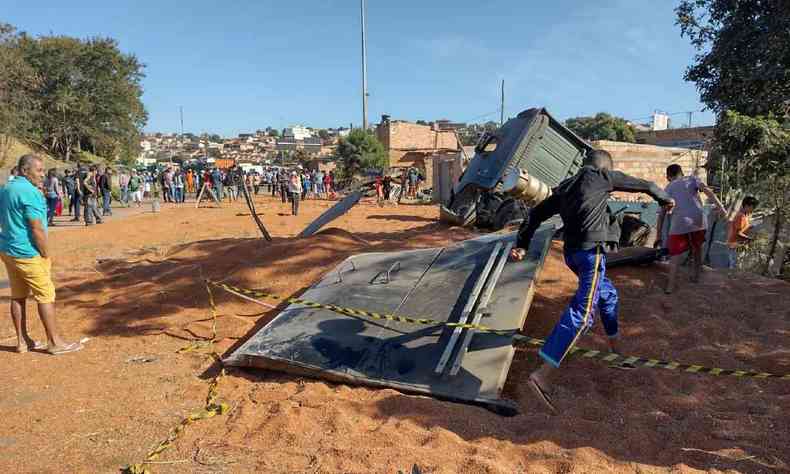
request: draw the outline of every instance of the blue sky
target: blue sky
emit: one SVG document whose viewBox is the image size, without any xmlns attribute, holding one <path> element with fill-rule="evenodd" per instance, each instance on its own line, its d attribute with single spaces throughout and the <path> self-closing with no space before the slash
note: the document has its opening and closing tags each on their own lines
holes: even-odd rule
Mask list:
<svg viewBox="0 0 790 474">
<path fill-rule="evenodd" d="M 674 24 L 673 1 L 637 0 L 569 1 L 477 0 L 368 0 L 368 38 L 369 122 L 378 122 L 382 113 L 406 120 L 449 118 L 458 121 L 498 120 L 499 80 L 505 79 L 507 116 L 533 106 L 544 106 L 561 119 L 604 111 L 630 119 L 645 118 L 656 109 L 675 113 L 703 109 L 694 85 L 681 79 L 695 53 Z M 34 35 L 54 33 L 81 37 L 108 36 L 118 39 L 122 50 L 137 55 L 146 66 L 144 102 L 150 114 L 147 131 L 179 131 L 179 105 L 184 107 L 185 131 L 209 131 L 229 135 L 270 126 L 281 128 L 298 122 L 315 127 L 358 126 L 361 122 L 360 16 L 358 0 L 246 1 L 174 1 L 40 0 L 34 1 L 0 0 L 0 19 Z M 710 112 L 694 113 L 693 124 L 709 124 L 714 120 Z M 683 114 L 672 119 L 686 121 Z"/>
</svg>

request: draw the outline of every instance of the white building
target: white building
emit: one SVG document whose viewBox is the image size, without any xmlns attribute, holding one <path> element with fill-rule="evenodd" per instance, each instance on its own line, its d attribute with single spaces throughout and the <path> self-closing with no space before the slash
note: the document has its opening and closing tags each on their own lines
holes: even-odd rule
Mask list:
<svg viewBox="0 0 790 474">
<path fill-rule="evenodd" d="M 301 126 L 292 126 L 292 127 L 284 129 L 283 134 L 284 138 L 291 138 L 295 140 L 302 140 L 312 137 L 312 132 L 305 127 Z"/>
<path fill-rule="evenodd" d="M 669 116 L 666 112 L 655 111 L 652 116 L 652 120 L 651 129 L 655 131 L 665 130 L 669 128 L 669 124 L 670 120 Z"/>
</svg>

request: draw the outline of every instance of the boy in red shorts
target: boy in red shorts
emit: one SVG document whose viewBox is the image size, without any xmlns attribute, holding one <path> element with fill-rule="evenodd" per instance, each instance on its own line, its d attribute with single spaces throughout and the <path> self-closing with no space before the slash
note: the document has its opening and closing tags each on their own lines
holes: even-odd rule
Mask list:
<svg viewBox="0 0 790 474">
<path fill-rule="evenodd" d="M 669 276 L 665 291 L 668 295 L 674 291 L 677 271 L 685 252 L 689 251 L 693 262 L 691 281 L 698 282 L 700 277 L 702 264 L 702 247 L 705 240 L 707 225 L 706 219 L 699 193 L 703 192 L 713 201 L 721 214 L 726 214 L 724 207 L 713 191 L 704 183 L 695 176 L 684 176 L 680 165 L 674 164 L 667 167 L 666 173 L 669 183 L 665 190 L 675 202 L 675 207 L 671 210 L 670 219 L 669 237 L 666 245 L 671 258 Z M 658 229 L 662 229 L 666 216 L 666 212 L 662 210 L 658 222 Z M 662 243 L 658 239 L 657 246 Z"/>
</svg>

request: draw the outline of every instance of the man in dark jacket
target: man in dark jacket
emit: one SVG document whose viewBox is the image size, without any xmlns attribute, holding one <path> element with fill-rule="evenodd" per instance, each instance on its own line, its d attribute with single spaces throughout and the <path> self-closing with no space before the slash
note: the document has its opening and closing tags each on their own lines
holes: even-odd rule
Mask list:
<svg viewBox="0 0 790 474">
<path fill-rule="evenodd" d="M 102 199 L 102 216 L 112 216 L 111 203 L 111 171 L 109 167 L 106 167 L 103 173 L 98 178 L 99 193 Z"/>
<path fill-rule="evenodd" d="M 604 249 L 611 222 L 607 201 L 611 192 L 646 193 L 665 207 L 671 208 L 675 202 L 654 183 L 633 177 L 612 169 L 612 158 L 607 152 L 596 150 L 590 153 L 580 171 L 574 176 L 565 180 L 554 189 L 552 195 L 532 209 L 528 219 L 523 222 L 518 233 L 517 246 L 511 252 L 512 259 L 518 261 L 524 258 L 532 237 L 542 222 L 559 213 L 563 222 L 565 264 L 578 276 L 579 285 L 575 295 L 539 352 L 545 363 L 529 376 L 529 384 L 538 396 L 552 411 L 556 411 L 547 393 L 549 373 L 557 368 L 584 331 L 592 327 L 594 310 L 598 309 L 612 352 L 618 352 L 615 344 L 618 333 L 618 298 L 617 291 L 610 280 L 605 276 L 606 258 Z"/>
</svg>

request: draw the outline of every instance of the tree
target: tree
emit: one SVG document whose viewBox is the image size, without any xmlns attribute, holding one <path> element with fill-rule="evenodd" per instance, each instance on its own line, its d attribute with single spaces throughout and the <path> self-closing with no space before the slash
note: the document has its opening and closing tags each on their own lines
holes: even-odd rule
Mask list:
<svg viewBox="0 0 790 474">
<path fill-rule="evenodd" d="M 40 84 L 40 79 L 36 72 L 26 61 L 19 47 L 19 36 L 11 25 L 0 23 L 0 83 L 0 167 L 6 163 L 11 146 L 16 139 L 24 141 L 34 138 L 31 134 L 33 126 L 37 89 Z"/>
<path fill-rule="evenodd" d="M 634 128 L 624 119 L 602 112 L 597 114 L 593 117 L 577 117 L 566 120 L 565 125 L 571 130 L 585 140 L 609 140 L 634 143 L 636 141 Z"/>
<path fill-rule="evenodd" d="M 340 138 L 336 153 L 343 169 L 343 176 L 352 177 L 367 169 L 382 169 L 388 166 L 388 158 L 383 146 L 379 141 L 372 133 L 359 129 L 353 129 L 346 138 Z"/>
<path fill-rule="evenodd" d="M 115 40 L 108 38 L 93 38 L 84 40 L 63 36 L 49 36 L 33 38 L 22 34 L 19 40 L 19 46 L 27 62 L 43 81 L 37 93 L 33 132 L 41 139 L 41 145 L 51 153 L 69 160 L 72 151 L 90 147 L 92 152 L 111 159 L 136 156 L 142 128 L 147 120 L 147 114 L 141 100 L 142 90 L 143 66 L 135 56 L 121 53 Z"/>
<path fill-rule="evenodd" d="M 676 9 L 677 23 L 681 29 L 681 35 L 688 37 L 698 52 L 693 63 L 684 74 L 686 80 L 696 83 L 703 102 L 714 111 L 721 113 L 728 109 L 752 116 L 786 113 L 790 102 L 790 4 L 785 0 L 744 0 L 734 1 L 712 0 L 682 0 Z"/>
<path fill-rule="evenodd" d="M 280 135 L 279 131 L 276 129 L 274 129 L 267 127 L 267 132 L 270 137 L 278 138 Z"/>
<path fill-rule="evenodd" d="M 318 132 L 318 136 L 323 140 L 325 141 L 330 139 L 331 136 L 330 136 L 329 132 L 325 129 L 320 129 Z"/>
<path fill-rule="evenodd" d="M 216 143 L 220 143 L 222 142 L 222 138 L 220 135 L 216 134 L 212 134 L 208 135 L 208 140 L 211 142 Z"/>
<path fill-rule="evenodd" d="M 771 235 L 764 249 L 757 249 L 762 256 L 762 260 L 759 264 L 763 273 L 768 273 L 774 255 L 783 229 L 790 220 L 790 120 L 785 119 L 784 123 L 772 115 L 752 117 L 728 110 L 720 118 L 715 129 L 714 156 L 718 160 L 709 165 L 724 170 L 723 182 L 729 188 L 742 189 L 757 196 L 762 204 L 773 217 Z"/>
</svg>

